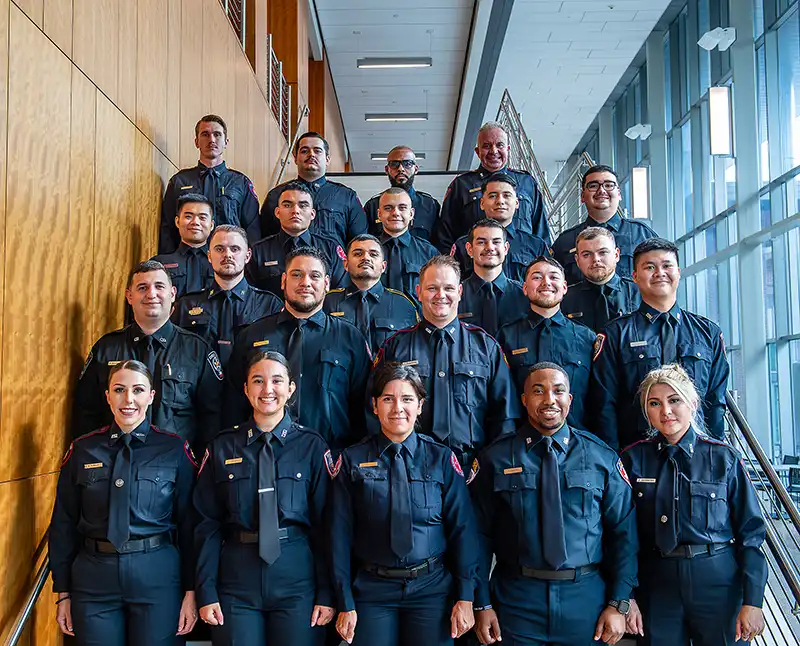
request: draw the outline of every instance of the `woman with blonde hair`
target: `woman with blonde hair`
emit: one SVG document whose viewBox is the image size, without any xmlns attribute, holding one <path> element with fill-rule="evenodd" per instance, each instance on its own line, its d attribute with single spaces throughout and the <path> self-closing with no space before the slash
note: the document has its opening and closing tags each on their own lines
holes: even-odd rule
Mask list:
<svg viewBox="0 0 800 646">
<path fill-rule="evenodd" d="M 689 375 L 679 365 L 665 365 L 648 373 L 639 390 L 640 402 L 654 435 L 625 449 L 621 455 L 633 487 L 640 541 L 639 564 L 639 583 L 628 619 L 628 631 L 640 636 L 639 645 L 657 646 L 717 646 L 747 642 L 764 631 L 762 604 L 767 575 L 766 560 L 760 548 L 765 536 L 765 527 L 754 491 L 737 452 L 731 446 L 707 436 L 696 423 L 700 398 Z"/>
</svg>

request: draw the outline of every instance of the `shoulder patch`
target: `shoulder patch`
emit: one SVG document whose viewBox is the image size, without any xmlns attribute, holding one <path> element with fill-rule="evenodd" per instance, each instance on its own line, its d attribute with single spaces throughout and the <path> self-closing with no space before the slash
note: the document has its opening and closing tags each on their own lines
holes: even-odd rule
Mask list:
<svg viewBox="0 0 800 646">
<path fill-rule="evenodd" d="M 66 464 L 71 456 L 74 448 L 74 442 L 71 442 L 62 460 L 61 467 L 63 468 Z"/>
<path fill-rule="evenodd" d="M 333 459 L 332 454 L 330 450 L 326 450 L 324 457 L 325 465 L 329 475 L 332 479 L 336 478 L 341 468 L 342 462 L 342 455 L 340 454 L 336 460 Z"/>
<path fill-rule="evenodd" d="M 258 197 L 254 189 L 254 185 L 253 185 L 252 181 L 248 181 L 248 187 L 250 192 L 255 199 L 258 200 Z"/>
<path fill-rule="evenodd" d="M 450 455 L 450 462 L 455 472 L 459 475 L 463 477 L 464 473 L 461 466 L 456 457 L 454 453 L 451 450 Z"/>
<path fill-rule="evenodd" d="M 216 351 L 212 351 L 207 355 L 207 359 L 216 377 L 219 381 L 223 381 L 224 377 L 223 372 L 222 365 Z"/>
<path fill-rule="evenodd" d="M 454 243 L 451 248 L 449 254 L 452 257 L 454 257 L 456 253 L 457 249 L 457 245 Z"/>
<path fill-rule="evenodd" d="M 91 363 L 93 359 L 93 353 L 94 352 L 90 351 L 87 357 L 79 377 L 79 379 L 82 379 Z"/>
<path fill-rule="evenodd" d="M 339 258 L 343 261 L 347 259 L 347 256 L 341 245 L 337 245 L 336 248 L 336 252 Z"/>
<path fill-rule="evenodd" d="M 204 454 L 203 459 L 199 467 L 198 473 L 198 477 L 201 474 L 210 456 L 210 452 L 208 448 L 206 448 Z"/>
<path fill-rule="evenodd" d="M 599 333 L 596 338 L 593 345 L 593 351 L 592 362 L 596 361 L 603 349 L 606 336 L 604 333 Z"/>
<path fill-rule="evenodd" d="M 184 442 L 184 451 L 187 457 L 195 468 L 199 468 L 194 454 L 188 442 Z"/>
<path fill-rule="evenodd" d="M 476 457 L 472 462 L 469 474 L 466 480 L 466 484 L 469 485 L 475 478 L 477 476 L 480 469 L 479 461 Z"/>
<path fill-rule="evenodd" d="M 631 485 L 630 481 L 621 459 L 617 459 L 616 468 L 623 480 L 628 484 L 629 488 Z"/>
</svg>

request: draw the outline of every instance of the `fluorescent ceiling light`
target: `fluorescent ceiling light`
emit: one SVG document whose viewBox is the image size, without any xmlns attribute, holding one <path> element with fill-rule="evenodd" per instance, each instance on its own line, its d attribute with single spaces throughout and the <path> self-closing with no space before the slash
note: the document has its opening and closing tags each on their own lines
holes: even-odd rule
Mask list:
<svg viewBox="0 0 800 646">
<path fill-rule="evenodd" d="M 372 122 L 395 122 L 418 121 L 428 121 L 428 112 L 423 113 L 365 113 L 365 121 Z"/>
<path fill-rule="evenodd" d="M 639 123 L 627 129 L 624 134 L 628 138 L 634 140 L 638 138 L 644 140 L 648 139 L 652 132 L 652 126 L 649 124 L 643 124 Z"/>
<path fill-rule="evenodd" d="M 710 151 L 712 155 L 723 155 L 728 156 L 732 154 L 731 120 L 730 99 L 730 88 L 726 86 L 709 88 L 709 107 Z"/>
<path fill-rule="evenodd" d="M 649 167 L 634 167 L 632 170 L 632 205 L 633 217 L 636 219 L 649 219 Z"/>
<path fill-rule="evenodd" d="M 388 161 L 388 153 L 371 153 L 371 161 Z M 422 152 L 415 152 L 415 156 L 417 160 L 422 160 L 426 159 L 426 153 Z"/>
<path fill-rule="evenodd" d="M 705 32 L 697 42 L 700 47 L 707 51 L 712 51 L 716 46 L 721 51 L 727 51 L 736 39 L 736 32 L 735 28 L 729 28 L 717 27 L 715 29 Z"/>
<path fill-rule="evenodd" d="M 432 66 L 432 57 L 369 57 L 357 59 L 357 67 L 360 69 L 379 69 L 408 68 L 427 68 Z"/>
</svg>

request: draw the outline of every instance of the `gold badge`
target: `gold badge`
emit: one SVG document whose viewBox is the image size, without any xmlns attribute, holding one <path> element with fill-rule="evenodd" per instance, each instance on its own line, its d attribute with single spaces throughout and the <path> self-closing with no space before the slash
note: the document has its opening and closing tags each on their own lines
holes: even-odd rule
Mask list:
<svg viewBox="0 0 800 646">
<path fill-rule="evenodd" d="M 92 469 L 101 468 L 104 466 L 102 462 L 97 462 L 99 463 L 94 463 L 84 464 L 84 469 Z"/>
<path fill-rule="evenodd" d="M 344 316 L 345 313 L 341 311 L 337 312 L 332 312 L 331 311 L 330 316 L 334 316 L 339 317 Z"/>
<path fill-rule="evenodd" d="M 265 346 L 269 344 L 269 340 L 261 340 L 263 341 L 258 341 L 253 343 L 253 347 L 258 347 Z"/>
<path fill-rule="evenodd" d="M 189 310 L 189 315 L 194 316 L 196 316 L 203 313 L 203 308 L 198 306 Z"/>
</svg>

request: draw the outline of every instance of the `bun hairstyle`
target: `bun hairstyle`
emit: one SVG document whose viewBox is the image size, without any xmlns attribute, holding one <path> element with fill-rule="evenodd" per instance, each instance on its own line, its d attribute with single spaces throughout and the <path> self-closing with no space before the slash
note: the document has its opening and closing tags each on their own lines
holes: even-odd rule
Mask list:
<svg viewBox="0 0 800 646">
<path fill-rule="evenodd" d="M 639 399 L 642 410 L 647 418 L 646 405 L 652 387 L 658 384 L 668 385 L 675 391 L 680 398 L 692 410 L 692 421 L 699 429 L 698 416 L 700 408 L 700 396 L 691 378 L 682 366 L 675 364 L 667 364 L 651 371 L 644 378 L 639 389 Z"/>
</svg>

